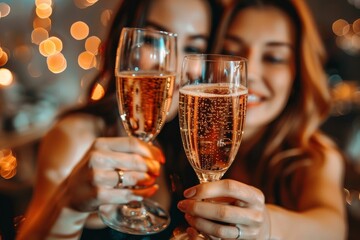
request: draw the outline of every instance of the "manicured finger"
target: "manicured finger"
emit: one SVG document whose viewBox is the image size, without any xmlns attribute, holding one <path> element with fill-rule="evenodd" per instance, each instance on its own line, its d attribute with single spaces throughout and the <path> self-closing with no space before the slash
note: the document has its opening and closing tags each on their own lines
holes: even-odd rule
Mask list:
<svg viewBox="0 0 360 240">
<path fill-rule="evenodd" d="M 120 181 L 118 172 L 114 170 L 110 170 L 94 169 L 93 171 L 93 175 L 91 176 L 93 183 L 93 185 L 101 187 L 109 188 L 113 188 L 118 186 Z M 148 174 L 144 172 L 126 171 L 122 171 L 122 182 L 121 186 L 125 187 L 136 186 L 149 186 L 154 184 L 156 179 Z"/>
<path fill-rule="evenodd" d="M 185 217 L 189 225 L 196 229 L 196 231 L 205 234 L 205 235 L 212 236 L 223 239 L 234 239 L 238 237 L 240 232 L 241 236 L 241 239 L 256 239 L 259 233 L 259 228 L 250 228 L 246 226 L 242 225 L 236 225 L 238 226 L 231 225 L 221 224 L 204 219 L 191 216 L 191 215 L 186 214 Z"/>
<path fill-rule="evenodd" d="M 88 153 L 89 159 L 89 166 L 94 168 L 111 169 L 117 169 L 137 171 L 147 172 L 152 175 L 157 176 L 160 174 L 160 163 L 156 160 L 143 157 L 137 154 L 133 154 L 120 152 L 116 152 L 107 150 L 93 150 Z"/>
<path fill-rule="evenodd" d="M 98 199 L 98 203 L 99 205 L 106 204 L 117 204 L 126 203 L 132 201 L 140 201 L 144 198 L 150 197 L 151 196 L 158 190 L 158 186 L 157 185 L 153 185 L 153 186 L 147 188 L 136 190 L 126 188 L 114 189 L 99 188 L 97 191 L 97 195 L 95 199 Z"/>
<path fill-rule="evenodd" d="M 221 197 L 229 197 L 240 200 L 245 203 L 258 206 L 262 208 L 264 204 L 265 199 L 261 191 L 253 187 L 237 181 L 233 180 L 225 179 L 227 180 L 222 180 L 214 182 L 202 184 L 192 187 L 184 191 L 184 196 L 187 198 L 192 198 L 202 200 L 200 199 L 205 199 Z"/>
<path fill-rule="evenodd" d="M 152 159 L 157 159 L 161 163 L 165 163 L 165 159 L 160 149 L 150 144 L 133 137 L 115 137 L 113 138 L 98 138 L 94 143 L 94 149 L 100 149 L 109 150 L 117 152 L 136 153 L 144 157 Z"/>
<path fill-rule="evenodd" d="M 220 203 L 192 200 L 183 200 L 178 203 L 178 208 L 183 212 L 195 216 L 211 220 L 216 221 L 224 222 L 232 224 L 241 224 L 255 226 L 260 226 L 263 221 L 263 216 L 262 212 L 254 209 L 248 208 L 244 208 L 237 206 Z"/>
</svg>

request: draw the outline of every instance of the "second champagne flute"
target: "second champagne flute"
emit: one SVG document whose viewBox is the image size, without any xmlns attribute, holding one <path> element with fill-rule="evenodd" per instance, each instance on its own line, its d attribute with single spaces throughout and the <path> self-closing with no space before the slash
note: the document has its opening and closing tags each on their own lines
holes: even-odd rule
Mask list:
<svg viewBox="0 0 360 240">
<path fill-rule="evenodd" d="M 165 123 L 167 114 L 170 107 L 175 83 L 177 60 L 177 38 L 176 34 L 166 32 L 147 29 L 133 28 L 124 28 L 121 34 L 118 47 L 115 70 L 118 103 L 121 120 L 128 135 L 138 138 L 150 144 L 155 138 Z M 117 206 L 111 205 L 104 205 L 99 208 L 100 216 L 105 224 L 119 231 L 137 235 L 151 234 L 159 232 L 165 229 L 168 225 L 170 221 L 170 217 L 166 210 L 162 209 L 157 203 L 145 198 L 142 202 L 133 201 L 127 204 L 121 204 Z"/>
<path fill-rule="evenodd" d="M 237 153 L 242 139 L 246 112 L 248 88 L 247 87 L 247 60 L 241 57 L 211 54 L 194 54 L 185 56 L 182 67 L 181 79 L 182 85 L 180 89 L 179 110 L 180 131 L 186 155 L 197 175 L 200 183 L 215 181 L 220 180 L 232 163 Z"/>
<path fill-rule="evenodd" d="M 247 87 L 247 60 L 244 58 L 233 56 L 209 54 L 195 54 L 185 56 L 182 66 L 181 73 L 181 82 L 179 104 L 179 121 L 182 141 L 186 155 L 198 178 L 201 183 L 216 181 L 220 180 L 232 163 L 237 153 L 242 139 L 246 112 L 248 88 Z M 185 232 L 177 239 L 188 239 Z M 204 239 L 211 239 L 207 235 L 201 234 Z"/>
</svg>

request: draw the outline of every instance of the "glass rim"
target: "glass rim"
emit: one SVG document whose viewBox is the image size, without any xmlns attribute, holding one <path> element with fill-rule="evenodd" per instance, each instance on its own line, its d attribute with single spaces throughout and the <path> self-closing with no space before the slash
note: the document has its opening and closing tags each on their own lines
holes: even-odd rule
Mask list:
<svg viewBox="0 0 360 240">
<path fill-rule="evenodd" d="M 177 33 L 170 32 L 162 30 L 153 29 L 140 27 L 124 27 L 123 26 L 122 31 L 125 30 L 144 31 L 146 31 L 154 33 L 166 35 L 168 36 L 177 38 Z"/>
<path fill-rule="evenodd" d="M 194 60 L 199 60 L 199 59 L 210 62 L 214 61 L 218 61 L 220 58 L 222 61 L 229 62 L 233 61 L 244 62 L 248 62 L 248 59 L 244 57 L 240 56 L 232 55 L 220 54 L 204 53 L 200 54 L 195 53 L 191 54 L 186 54 L 184 57 L 184 61 L 185 59 Z M 209 57 L 214 57 L 214 59 L 208 58 Z"/>
</svg>

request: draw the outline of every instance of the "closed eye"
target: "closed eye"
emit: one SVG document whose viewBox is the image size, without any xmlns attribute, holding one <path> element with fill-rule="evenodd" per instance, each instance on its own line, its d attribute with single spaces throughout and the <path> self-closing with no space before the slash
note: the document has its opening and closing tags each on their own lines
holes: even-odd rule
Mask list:
<svg viewBox="0 0 360 240">
<path fill-rule="evenodd" d="M 184 48 L 184 52 L 187 53 L 205 53 L 205 51 L 203 49 L 191 46 L 187 46 Z"/>
</svg>

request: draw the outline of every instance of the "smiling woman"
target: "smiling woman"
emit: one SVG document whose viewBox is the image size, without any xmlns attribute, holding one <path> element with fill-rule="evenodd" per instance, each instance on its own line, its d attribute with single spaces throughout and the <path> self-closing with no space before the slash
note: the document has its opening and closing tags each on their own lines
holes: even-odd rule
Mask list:
<svg viewBox="0 0 360 240">
<path fill-rule="evenodd" d="M 188 231 L 193 236 L 199 232 L 221 238 L 234 238 L 241 235 L 242 239 L 261 239 L 261 233 L 268 225 L 266 219 L 270 215 L 271 239 L 332 239 L 336 240 L 345 239 L 346 233 L 345 208 L 343 197 L 343 182 L 344 164 L 343 159 L 335 144 L 320 129 L 321 124 L 328 116 L 330 108 L 330 96 L 325 73 L 323 69 L 324 50 L 305 0 L 241 0 L 236 3 L 231 14 L 220 49 L 222 53 L 248 58 L 248 86 L 249 90 L 248 107 L 243 140 L 234 162 L 222 180 L 199 185 L 186 190 L 184 194 L 187 199 L 180 202 L 178 206 L 185 216 L 191 227 Z M 212 200 L 225 198 L 230 204 L 224 206 L 223 201 Z M 199 201 L 208 198 L 213 201 Z"/>
<path fill-rule="evenodd" d="M 172 221 L 171 226 L 162 233 L 149 236 L 133 236 L 117 232 L 109 228 L 105 228 L 96 211 L 100 205 L 125 203 L 134 200 L 140 200 L 144 197 L 150 197 L 172 212 L 176 205 L 172 200 L 171 183 L 167 175 L 160 171 L 160 164 L 164 164 L 164 157 L 157 144 L 152 145 L 124 135 L 119 116 L 115 96 L 115 78 L 114 74 L 115 56 L 121 30 L 125 27 L 149 28 L 177 33 L 178 39 L 178 64 L 179 66 L 185 53 L 205 53 L 211 48 L 220 13 L 218 5 L 212 0 L 134 0 L 123 1 L 114 17 L 113 22 L 109 29 L 108 36 L 100 48 L 101 60 L 99 67 L 99 73 L 92 81 L 86 105 L 72 109 L 62 115 L 53 127 L 42 140 L 38 160 L 38 173 L 33 198 L 26 214 L 26 221 L 20 229 L 18 239 L 25 239 L 29 236 L 38 239 L 49 237 L 72 239 L 70 238 L 97 239 L 169 239 L 177 221 Z M 167 117 L 168 121 L 176 121 L 179 77 L 175 82 L 174 100 Z M 131 190 L 127 187 L 117 187 L 120 181 L 124 184 L 120 186 L 142 186 L 142 189 Z M 178 219 L 180 214 L 171 216 L 172 219 Z M 173 160 L 166 155 L 167 160 Z M 47 207 L 37 208 L 41 205 Z"/>
</svg>

